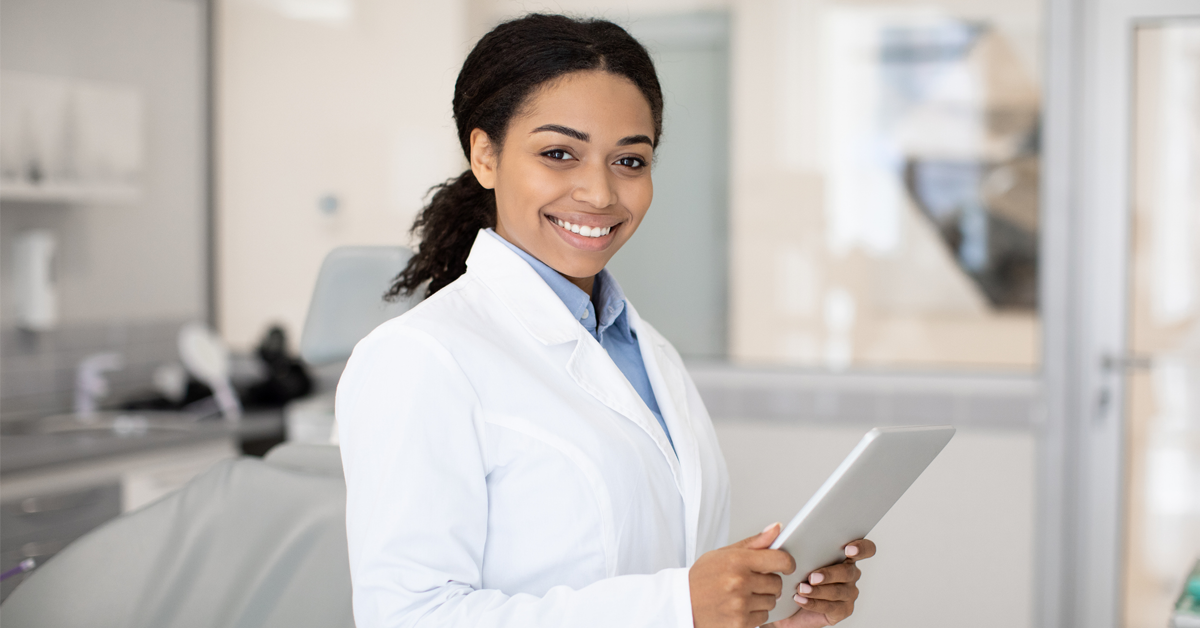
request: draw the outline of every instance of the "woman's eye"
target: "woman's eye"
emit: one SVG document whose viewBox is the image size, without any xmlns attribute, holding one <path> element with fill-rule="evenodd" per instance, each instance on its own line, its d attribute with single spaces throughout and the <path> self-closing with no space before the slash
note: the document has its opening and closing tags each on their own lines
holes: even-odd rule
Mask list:
<svg viewBox="0 0 1200 628">
<path fill-rule="evenodd" d="M 550 158 L 556 160 L 566 160 L 574 158 L 568 153 L 564 150 L 558 149 L 548 151 L 544 152 L 543 151 L 542 155 Z"/>
<path fill-rule="evenodd" d="M 641 159 L 636 157 L 625 157 L 616 161 L 615 164 L 634 169 L 640 169 L 645 166 L 645 162 Z"/>
</svg>

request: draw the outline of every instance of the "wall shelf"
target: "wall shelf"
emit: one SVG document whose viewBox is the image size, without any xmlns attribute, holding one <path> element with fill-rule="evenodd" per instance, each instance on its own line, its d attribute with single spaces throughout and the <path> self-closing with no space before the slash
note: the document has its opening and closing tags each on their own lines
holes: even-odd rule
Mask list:
<svg viewBox="0 0 1200 628">
<path fill-rule="evenodd" d="M 141 197 L 141 190 L 138 186 L 117 184 L 92 184 L 50 183 L 36 185 L 24 182 L 16 182 L 0 181 L 0 201 L 10 201 L 55 204 L 90 204 L 119 205 L 137 202 Z"/>
</svg>

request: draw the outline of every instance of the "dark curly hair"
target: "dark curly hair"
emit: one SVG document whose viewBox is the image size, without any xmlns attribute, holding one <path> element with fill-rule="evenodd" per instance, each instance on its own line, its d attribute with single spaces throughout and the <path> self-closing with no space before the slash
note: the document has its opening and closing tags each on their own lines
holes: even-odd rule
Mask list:
<svg viewBox="0 0 1200 628">
<path fill-rule="evenodd" d="M 575 19 L 560 15 L 531 14 L 499 25 L 482 38 L 468 55 L 455 84 L 453 111 L 463 152 L 470 159 L 470 134 L 475 128 L 484 131 L 496 147 L 500 146 L 512 118 L 519 113 L 534 90 L 550 81 L 573 72 L 599 70 L 631 80 L 647 99 L 653 117 L 656 146 L 662 131 L 663 95 L 653 63 L 645 48 L 619 25 L 600 19 Z M 427 281 L 426 297 L 454 281 L 466 271 L 466 259 L 479 229 L 496 226 L 495 192 L 481 186 L 470 169 L 462 174 L 430 189 L 434 194 L 415 220 L 410 233 L 420 240 L 417 250 L 384 297 L 390 300 L 413 293 Z"/>
</svg>

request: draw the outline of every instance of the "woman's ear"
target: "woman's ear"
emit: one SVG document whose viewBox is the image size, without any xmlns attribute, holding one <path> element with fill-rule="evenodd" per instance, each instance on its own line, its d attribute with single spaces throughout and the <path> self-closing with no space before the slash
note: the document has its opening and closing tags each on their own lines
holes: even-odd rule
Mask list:
<svg viewBox="0 0 1200 628">
<path fill-rule="evenodd" d="M 496 182 L 496 168 L 497 156 L 489 137 L 483 130 L 477 128 L 472 130 L 470 137 L 470 166 L 476 178 L 483 188 L 494 189 Z"/>
</svg>

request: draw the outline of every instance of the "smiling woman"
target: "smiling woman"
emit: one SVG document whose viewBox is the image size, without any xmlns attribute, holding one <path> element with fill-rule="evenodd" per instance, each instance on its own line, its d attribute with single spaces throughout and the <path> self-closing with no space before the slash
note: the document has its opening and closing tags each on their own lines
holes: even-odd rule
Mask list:
<svg viewBox="0 0 1200 628">
<path fill-rule="evenodd" d="M 779 572 L 791 572 L 795 563 L 785 551 L 769 549 L 779 525 L 727 547 L 730 482 L 711 421 L 677 351 L 634 311 L 606 266 L 646 217 L 653 195 L 651 166 L 662 128 L 662 93 L 647 50 L 620 27 L 605 21 L 534 15 L 500 25 L 480 41 L 465 62 L 455 87 L 454 114 L 470 170 L 439 187 L 412 227 L 421 245 L 394 284 L 391 295 L 410 294 L 423 286 L 428 297 L 420 305 L 379 327 L 357 346 L 339 382 L 336 411 L 347 487 L 347 525 L 355 620 L 359 626 L 675 626 L 679 628 L 747 628 L 764 623 L 781 593 L 793 596 L 802 609 L 781 623 L 787 628 L 831 625 L 853 612 L 859 561 L 875 554 L 865 539 L 845 546 L 846 561 L 809 573 L 796 590 L 783 591 Z"/>
<path fill-rule="evenodd" d="M 525 112 L 511 122 L 504 142 L 510 149 L 500 152 L 484 131 L 475 128 L 471 135 L 471 167 L 482 187 L 496 190 L 497 203 L 496 233 L 562 274 L 591 296 L 593 279 L 635 231 L 650 207 L 653 191 L 650 168 L 653 157 L 655 126 L 649 105 L 638 88 L 629 80 L 601 70 L 571 74 L 536 92 Z"/>
<path fill-rule="evenodd" d="M 483 37 L 465 61 L 456 84 L 453 105 L 460 143 L 472 169 L 437 187 L 429 205 L 418 216 L 411 230 L 421 240 L 416 254 L 388 292 L 392 298 L 423 288 L 430 296 L 466 272 L 465 262 L 479 228 L 494 228 L 519 240 L 508 240 L 568 276 L 582 279 L 596 274 L 633 232 L 651 201 L 650 165 L 662 128 L 663 95 L 648 52 L 621 27 L 603 20 L 581 22 L 560 16 L 533 15 L 501 25 Z M 570 199 L 560 196 L 564 186 L 595 174 L 598 159 L 610 173 L 632 183 L 615 192 L 610 182 L 584 187 L 593 205 L 620 191 L 615 205 L 640 208 L 635 220 L 605 236 L 607 243 L 591 258 L 593 269 L 556 267 L 570 257 L 560 255 L 547 261 L 528 249 L 542 240 L 517 241 L 534 234 L 501 220 L 516 218 L 516 208 L 541 200 L 564 210 Z M 574 222 L 566 214 L 558 219 L 581 227 L 617 226 L 586 220 L 576 213 Z M 529 227 L 551 220 L 542 216 L 543 205 L 536 205 L 538 213 L 526 217 Z M 509 209 L 498 215 L 498 195 L 512 194 Z M 645 188 L 638 198 L 632 197 L 634 187 Z M 503 147 L 513 141 L 515 156 Z M 509 192 L 508 181 L 518 185 Z M 536 171 L 531 181 L 522 179 Z M 560 197 L 547 198 L 558 190 Z"/>
</svg>

